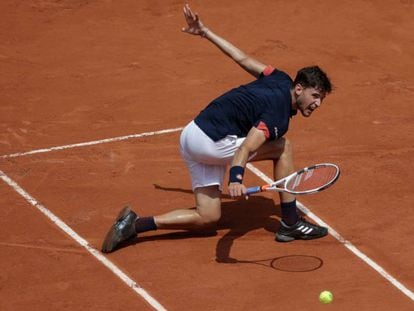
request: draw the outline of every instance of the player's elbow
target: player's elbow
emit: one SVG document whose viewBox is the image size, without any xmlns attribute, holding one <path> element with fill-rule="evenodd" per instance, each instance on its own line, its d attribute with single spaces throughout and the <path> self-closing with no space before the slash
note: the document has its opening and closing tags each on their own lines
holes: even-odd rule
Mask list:
<svg viewBox="0 0 414 311">
<path fill-rule="evenodd" d="M 243 69 L 257 78 L 259 77 L 261 72 L 256 67 L 253 60 L 249 57 L 245 55 L 237 61 L 238 63 Z"/>
</svg>

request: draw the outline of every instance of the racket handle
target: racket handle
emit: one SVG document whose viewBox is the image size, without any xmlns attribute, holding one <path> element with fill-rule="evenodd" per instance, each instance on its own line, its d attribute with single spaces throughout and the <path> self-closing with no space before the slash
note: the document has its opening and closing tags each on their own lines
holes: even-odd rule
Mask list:
<svg viewBox="0 0 414 311">
<path fill-rule="evenodd" d="M 256 187 L 251 187 L 247 188 L 246 195 L 248 195 L 258 193 L 262 191 L 261 186 L 254 186 Z"/>
</svg>

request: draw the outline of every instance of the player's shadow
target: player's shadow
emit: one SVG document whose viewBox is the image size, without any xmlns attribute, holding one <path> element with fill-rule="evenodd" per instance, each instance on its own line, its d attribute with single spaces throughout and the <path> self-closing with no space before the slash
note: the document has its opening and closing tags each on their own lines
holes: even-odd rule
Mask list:
<svg viewBox="0 0 414 311">
<path fill-rule="evenodd" d="M 273 200 L 257 196 L 249 198 L 247 201 L 243 199 L 235 201 L 222 202 L 222 214 L 220 219 L 216 225 L 212 227 L 193 231 L 177 231 L 138 237 L 133 243 L 139 243 L 148 241 L 168 239 L 182 239 L 194 237 L 209 237 L 217 235 L 217 230 L 229 230 L 219 242 L 221 246 L 230 245 L 229 241 L 236 239 L 256 229 L 265 228 L 267 231 L 274 232 L 278 229 L 278 221 L 271 216 L 280 217 L 280 209 L 278 205 L 275 206 Z M 219 251 L 220 255 L 226 253 L 226 251 Z M 195 209 L 193 207 L 188 209 Z"/>
<path fill-rule="evenodd" d="M 217 235 L 217 230 L 227 230 L 227 232 L 218 242 L 216 248 L 216 258 L 217 262 L 226 263 L 237 263 L 238 261 L 230 257 L 231 248 L 235 240 L 245 235 L 251 231 L 259 229 L 264 229 L 273 234 L 279 229 L 280 210 L 280 206 L 275 204 L 273 200 L 259 195 L 252 196 L 247 200 L 242 199 L 231 201 L 228 195 L 223 195 L 222 212 L 220 220 L 213 228 L 194 231 L 178 231 L 142 236 L 127 241 L 120 246 L 120 248 L 134 244 L 157 240 L 164 240 L 185 239 L 195 237 L 211 237 Z M 163 187 L 159 185 L 154 185 L 155 188 L 162 191 L 168 191 L 181 192 L 193 195 L 192 190 L 170 187 Z"/>
<path fill-rule="evenodd" d="M 157 234 L 147 236 L 139 237 L 131 243 L 137 243 L 155 240 L 166 239 L 181 239 L 195 237 L 208 237 L 217 235 L 217 230 L 229 230 L 219 241 L 217 249 L 217 254 L 220 261 L 224 261 L 233 241 L 249 232 L 257 229 L 264 228 L 268 231 L 274 233 L 278 228 L 278 220 L 274 219 L 273 216 L 280 218 L 280 207 L 274 204 L 273 200 L 262 196 L 252 196 L 247 200 L 242 199 L 231 201 L 228 195 L 223 195 L 222 212 L 221 218 L 214 228 L 204 229 L 193 231 L 180 231 Z M 180 192 L 187 193 L 192 195 L 193 193 L 190 189 L 186 189 L 170 187 L 164 187 L 154 183 L 154 187 L 158 190 Z"/>
<path fill-rule="evenodd" d="M 185 189 L 173 187 L 165 187 L 158 184 L 153 184 L 154 188 L 158 190 L 167 191 L 180 192 L 189 194 L 193 194 L 193 191 L 190 189 Z"/>
</svg>

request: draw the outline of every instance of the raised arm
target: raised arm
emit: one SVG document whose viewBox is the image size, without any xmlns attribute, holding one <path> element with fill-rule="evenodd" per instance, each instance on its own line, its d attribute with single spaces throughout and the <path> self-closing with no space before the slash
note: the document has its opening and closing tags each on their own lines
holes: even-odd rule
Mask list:
<svg viewBox="0 0 414 311">
<path fill-rule="evenodd" d="M 211 29 L 207 28 L 201 21 L 197 13 L 193 13 L 187 3 L 184 7 L 184 15 L 187 23 L 187 27 L 182 28 L 182 31 L 193 35 L 197 35 L 207 39 L 215 45 L 228 56 L 233 59 L 236 63 L 249 73 L 256 77 L 260 75 L 267 66 L 257 60 L 251 57 L 245 53 L 223 38 L 214 33 Z"/>
</svg>

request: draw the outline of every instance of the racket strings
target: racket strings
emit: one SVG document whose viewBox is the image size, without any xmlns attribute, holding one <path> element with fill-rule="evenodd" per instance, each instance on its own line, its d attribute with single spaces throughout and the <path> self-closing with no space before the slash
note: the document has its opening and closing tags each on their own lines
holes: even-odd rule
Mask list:
<svg viewBox="0 0 414 311">
<path fill-rule="evenodd" d="M 293 191 L 308 191 L 321 188 L 329 184 L 334 181 L 338 173 L 336 168 L 327 166 L 328 167 L 316 167 L 312 169 L 306 170 L 298 174 L 293 178 L 289 180 L 286 186 L 287 189 Z"/>
</svg>

